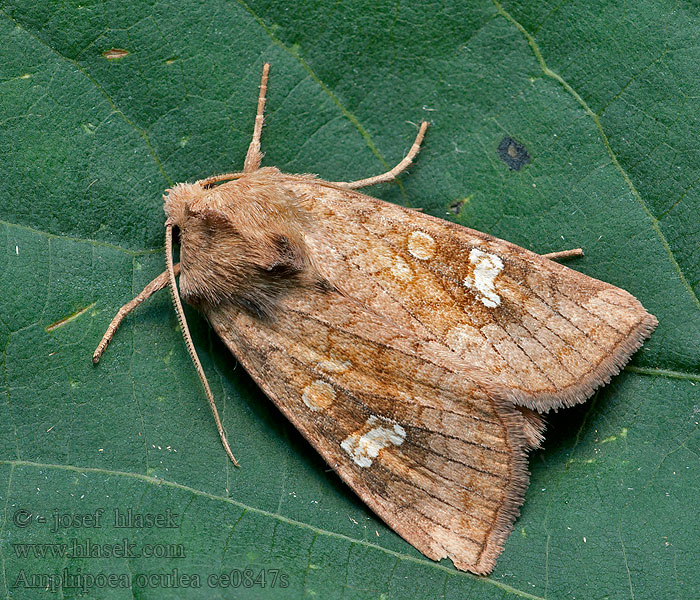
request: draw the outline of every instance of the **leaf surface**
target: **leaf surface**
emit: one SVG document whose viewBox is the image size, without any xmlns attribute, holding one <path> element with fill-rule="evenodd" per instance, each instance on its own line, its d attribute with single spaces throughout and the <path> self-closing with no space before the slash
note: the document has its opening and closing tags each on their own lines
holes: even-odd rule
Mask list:
<svg viewBox="0 0 700 600">
<path fill-rule="evenodd" d="M 5 1 L 0 7 L 0 148 L 2 213 L 0 224 L 0 335 L 3 399 L 0 403 L 0 560 L 0 588 L 7 598 L 38 598 L 53 580 L 29 580 L 31 575 L 69 573 L 130 575 L 130 587 L 95 583 L 91 595 L 108 598 L 316 597 L 325 598 L 689 598 L 700 586 L 696 564 L 700 526 L 695 509 L 700 488 L 700 255 L 698 9 L 690 4 L 586 2 L 449 2 L 440 5 L 387 2 L 207 2 L 107 2 L 80 3 Z M 172 183 L 241 168 L 251 133 L 262 61 L 272 63 L 262 161 L 288 172 L 313 172 L 328 180 L 361 179 L 395 165 L 410 146 L 420 119 L 432 122 L 423 148 L 411 172 L 368 193 L 485 231 L 542 253 L 582 246 L 587 256 L 569 266 L 631 291 L 661 324 L 625 371 L 584 406 L 551 415 L 544 449 L 531 456 L 532 481 L 520 517 L 492 576 L 479 578 L 427 560 L 374 517 L 277 412 L 193 309 L 186 312 L 241 470 L 233 469 L 222 450 L 200 385 L 182 343 L 165 291 L 127 319 L 98 368 L 89 363 L 92 351 L 117 308 L 163 269 L 161 193 Z M 81 542 L 99 545 L 129 542 L 138 553 L 149 543 L 172 556 L 78 558 L 22 556 L 20 544 Z M 175 515 L 176 527 L 114 528 L 114 510 Z M 507 136 L 522 145 L 531 160 L 516 171 L 502 159 L 498 148 Z M 104 508 L 100 527 L 80 527 L 66 515 L 52 532 L 55 515 L 92 514 Z M 200 587 L 189 587 L 181 576 L 199 574 Z M 64 586 L 63 598 L 78 597 L 80 590 Z M 231 573 L 230 585 L 206 578 Z"/>
</svg>

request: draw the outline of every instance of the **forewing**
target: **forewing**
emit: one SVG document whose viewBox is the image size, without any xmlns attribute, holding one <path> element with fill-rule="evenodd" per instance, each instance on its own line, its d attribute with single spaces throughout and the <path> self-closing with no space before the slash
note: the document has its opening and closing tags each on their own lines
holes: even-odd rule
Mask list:
<svg viewBox="0 0 700 600">
<path fill-rule="evenodd" d="M 527 485 L 526 455 L 528 428 L 539 436 L 541 421 L 527 422 L 520 412 L 498 397 L 498 392 L 465 365 L 455 370 L 442 348 L 397 327 L 361 304 L 334 291 L 311 290 L 289 297 L 274 318 L 264 321 L 230 308 L 207 309 L 208 318 L 217 332 L 263 390 L 359 496 L 400 535 L 433 560 L 449 556 L 458 568 L 484 574 L 491 570 L 516 517 Z"/>
<path fill-rule="evenodd" d="M 480 232 L 308 178 L 287 175 L 285 185 L 305 201 L 316 223 L 307 240 L 322 272 L 346 291 L 389 319 L 414 332 L 417 336 L 444 344 L 468 364 L 484 369 L 494 380 L 511 391 L 512 400 L 539 411 L 584 401 L 597 386 L 608 381 L 627 361 L 656 326 L 657 322 L 629 292 L 582 274 L 515 245 Z"/>
</svg>

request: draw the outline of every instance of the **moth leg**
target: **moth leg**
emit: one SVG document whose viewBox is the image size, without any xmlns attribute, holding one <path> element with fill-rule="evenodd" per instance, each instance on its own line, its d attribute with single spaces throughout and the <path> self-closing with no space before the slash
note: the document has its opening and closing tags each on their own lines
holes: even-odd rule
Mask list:
<svg viewBox="0 0 700 600">
<path fill-rule="evenodd" d="M 364 179 L 351 182 L 334 182 L 332 184 L 349 189 L 356 189 L 390 181 L 394 179 L 409 166 L 410 166 L 419 150 L 429 122 L 422 121 L 419 131 L 411 148 L 405 157 L 393 168 L 389 171 L 379 175 Z"/>
<path fill-rule="evenodd" d="M 269 63 L 265 63 L 263 69 L 254 128 L 253 137 L 248 150 L 244 163 L 244 172 L 251 172 L 257 170 L 260 166 L 262 158 L 262 154 L 260 151 L 260 140 L 264 117 L 264 110 L 266 95 L 269 67 Z"/>
<path fill-rule="evenodd" d="M 169 285 L 168 272 L 164 271 L 147 285 L 135 298 L 121 307 L 111 322 L 101 340 L 93 355 L 92 361 L 96 365 L 107 346 L 113 337 L 124 318 L 140 304 L 156 292 Z M 178 274 L 180 270 L 180 262 L 173 266 L 175 273 Z"/>
<path fill-rule="evenodd" d="M 569 250 L 554 252 L 541 255 L 544 259 L 545 258 L 552 260 L 566 260 L 572 258 L 584 257 L 584 253 L 582 248 L 577 248 Z"/>
</svg>

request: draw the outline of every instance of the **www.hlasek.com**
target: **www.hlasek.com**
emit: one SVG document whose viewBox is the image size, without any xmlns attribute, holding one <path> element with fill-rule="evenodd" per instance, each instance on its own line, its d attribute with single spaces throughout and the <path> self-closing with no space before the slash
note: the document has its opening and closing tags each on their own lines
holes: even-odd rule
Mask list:
<svg viewBox="0 0 700 600">
<path fill-rule="evenodd" d="M 59 558 L 186 558 L 185 546 L 181 543 L 159 543 L 138 545 L 125 538 L 116 543 L 95 543 L 89 537 L 80 540 L 73 538 L 67 543 L 12 543 L 15 558 L 24 559 L 34 558 L 38 559 Z"/>
</svg>

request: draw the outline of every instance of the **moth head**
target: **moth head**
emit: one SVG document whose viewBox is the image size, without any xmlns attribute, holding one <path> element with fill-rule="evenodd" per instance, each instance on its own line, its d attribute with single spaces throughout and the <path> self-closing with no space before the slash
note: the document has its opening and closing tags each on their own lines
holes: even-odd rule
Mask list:
<svg viewBox="0 0 700 600">
<path fill-rule="evenodd" d="M 306 249 L 305 231 L 310 223 L 303 203 L 280 183 L 277 169 L 261 169 L 212 188 L 201 182 L 178 184 L 164 194 L 164 209 L 169 220 L 179 233 L 181 270 L 179 291 L 187 302 L 200 307 L 230 302 L 258 316 L 271 316 L 279 300 L 293 286 L 304 285 L 314 277 Z"/>
<path fill-rule="evenodd" d="M 204 196 L 205 188 L 198 182 L 193 184 L 187 183 L 178 183 L 172 188 L 166 189 L 163 196 L 164 206 L 164 210 L 169 221 L 175 226 L 180 228 L 185 221 L 186 208 L 189 204 L 198 202 Z"/>
</svg>

